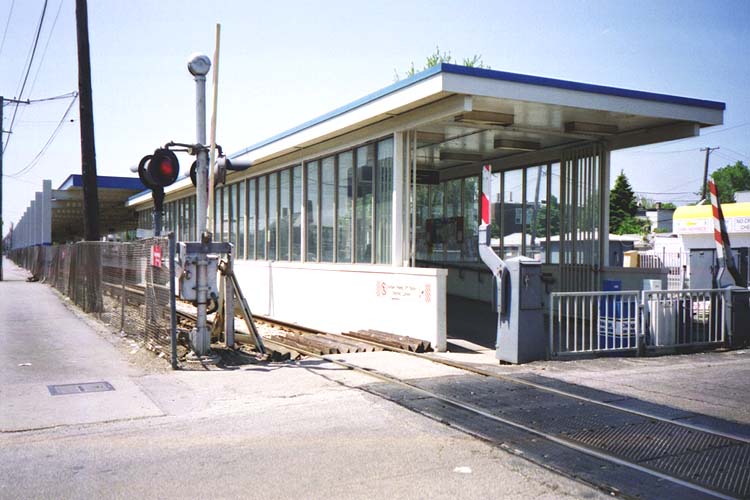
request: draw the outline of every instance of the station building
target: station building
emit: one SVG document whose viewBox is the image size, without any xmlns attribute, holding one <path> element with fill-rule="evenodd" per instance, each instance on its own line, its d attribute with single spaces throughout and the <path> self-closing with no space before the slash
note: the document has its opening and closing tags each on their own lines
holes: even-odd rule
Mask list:
<svg viewBox="0 0 750 500">
<path fill-rule="evenodd" d="M 44 180 L 40 190 L 30 202 L 18 223 L 8 234 L 4 241 L 4 248 L 13 250 L 30 246 L 60 244 L 78 241 L 84 239 L 83 180 L 81 174 L 70 174 L 57 189 L 53 189 L 51 180 Z M 118 235 L 136 238 L 137 220 L 135 210 L 124 206 L 129 197 L 142 191 L 144 187 L 140 180 L 136 178 L 105 176 L 97 176 L 98 208 L 99 222 L 102 233 L 106 235 Z"/>
<path fill-rule="evenodd" d="M 334 332 L 373 328 L 430 340 L 438 350 L 445 349 L 447 336 L 486 335 L 485 342 L 494 343 L 495 331 L 490 307 L 493 279 L 478 257 L 477 242 L 482 165 L 492 165 L 493 237 L 500 255 L 524 254 L 542 262 L 546 292 L 600 290 L 602 279 L 616 275 L 636 289 L 651 270 L 611 268 L 608 217 L 611 151 L 696 136 L 703 127 L 723 124 L 724 103 L 445 64 L 441 64 L 229 156 L 254 162 L 248 171 L 230 173 L 225 184 L 215 189 L 214 239 L 234 243 L 235 271 L 254 313 Z M 187 177 L 165 189 L 165 226 L 183 240 L 195 240 L 195 189 Z M 152 196 L 148 191 L 129 197 L 126 206 L 137 211 L 139 232 L 145 235 L 151 227 Z"/>
</svg>

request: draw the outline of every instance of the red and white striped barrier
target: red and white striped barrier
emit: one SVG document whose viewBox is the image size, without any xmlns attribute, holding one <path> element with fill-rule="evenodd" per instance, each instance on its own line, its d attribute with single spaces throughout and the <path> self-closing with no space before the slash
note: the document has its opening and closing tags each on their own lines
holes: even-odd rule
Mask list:
<svg viewBox="0 0 750 500">
<path fill-rule="evenodd" d="M 481 220 L 483 225 L 489 225 L 491 221 L 491 184 L 492 180 L 491 165 L 483 165 L 482 187 L 481 210 Z"/>
<path fill-rule="evenodd" d="M 717 254 L 717 258 L 721 262 L 725 258 L 724 247 L 724 240 L 721 223 L 723 219 L 723 215 L 719 203 L 717 191 L 714 181 L 711 178 L 708 183 L 712 208 L 714 236 Z"/>
</svg>

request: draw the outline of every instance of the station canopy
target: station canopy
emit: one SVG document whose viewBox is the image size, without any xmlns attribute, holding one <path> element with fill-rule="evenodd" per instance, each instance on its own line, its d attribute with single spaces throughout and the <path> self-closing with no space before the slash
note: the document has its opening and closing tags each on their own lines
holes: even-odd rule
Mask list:
<svg viewBox="0 0 750 500">
<path fill-rule="evenodd" d="M 596 85 L 448 64 L 440 64 L 292 129 L 235 153 L 231 157 L 246 157 L 258 163 L 321 144 L 348 133 L 366 129 L 370 132 L 416 131 L 418 148 L 417 161 L 420 166 L 438 169 L 449 168 L 473 162 L 516 157 L 512 164 L 521 164 L 531 158 L 538 161 L 549 153 L 552 158 L 559 149 L 593 141 L 603 142 L 609 150 L 613 150 L 696 136 L 702 127 L 722 124 L 725 103 Z"/>
<path fill-rule="evenodd" d="M 122 231 L 133 230 L 137 227 L 137 219 L 134 210 L 126 207 L 125 202 L 130 196 L 143 190 L 144 186 L 138 178 L 103 176 L 98 176 L 97 180 L 99 207 L 99 217 L 100 231 L 103 235 Z M 51 214 L 52 222 L 52 242 L 61 243 L 83 239 L 84 235 L 83 222 L 84 218 L 83 209 L 83 184 L 81 175 L 72 174 L 56 190 L 52 190 Z"/>
</svg>

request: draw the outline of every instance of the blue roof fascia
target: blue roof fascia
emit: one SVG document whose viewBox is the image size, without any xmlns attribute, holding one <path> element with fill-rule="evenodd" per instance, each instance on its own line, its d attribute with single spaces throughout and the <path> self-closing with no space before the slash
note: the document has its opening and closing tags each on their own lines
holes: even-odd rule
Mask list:
<svg viewBox="0 0 750 500">
<path fill-rule="evenodd" d="M 115 189 L 140 190 L 144 187 L 139 178 L 108 176 L 97 176 L 97 187 L 105 189 Z M 60 185 L 59 190 L 65 190 L 74 187 L 83 187 L 83 182 L 82 175 L 78 174 L 72 174 Z"/>
<path fill-rule="evenodd" d="M 391 85 L 318 117 L 229 155 L 230 160 L 236 158 L 301 131 L 314 126 L 392 93 L 429 78 L 441 72 L 446 73 L 542 86 L 621 97 L 640 99 L 666 103 L 692 106 L 724 111 L 727 105 L 722 102 L 705 100 L 641 91 L 528 75 L 488 69 L 442 63 Z"/>
<path fill-rule="evenodd" d="M 584 83 L 513 73 L 495 70 L 449 64 L 441 64 L 441 71 L 448 73 L 520 83 L 593 93 L 661 102 L 713 109 L 722 111 L 726 109 L 726 104 L 722 102 L 705 100 L 634 90 Z"/>
<path fill-rule="evenodd" d="M 74 186 L 75 184 L 75 178 L 78 177 L 80 183 L 81 175 L 71 174 L 61 184 L 57 189 L 60 190 L 64 190 Z"/>
</svg>

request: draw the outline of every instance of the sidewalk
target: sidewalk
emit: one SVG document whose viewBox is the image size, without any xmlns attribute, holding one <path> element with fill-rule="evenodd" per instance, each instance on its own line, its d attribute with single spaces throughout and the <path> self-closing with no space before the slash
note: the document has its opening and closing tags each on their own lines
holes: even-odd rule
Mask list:
<svg viewBox="0 0 750 500">
<path fill-rule="evenodd" d="M 0 283 L 0 402 L 0 431 L 18 431 L 68 425 L 158 416 L 164 414 L 131 379 L 143 373 L 122 359 L 120 352 L 81 317 L 63 304 L 59 295 L 47 284 L 26 282 L 29 273 L 17 267 L 6 259 L 4 263 L 4 281 Z M 54 385 L 87 383 L 108 382 L 116 390 L 110 391 L 85 393 L 70 397 L 52 395 L 49 386 Z"/>
</svg>

